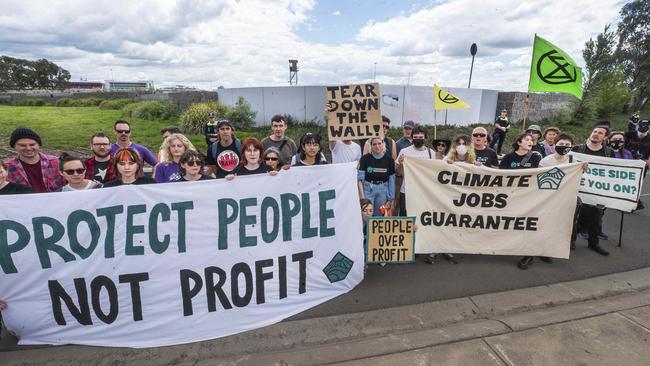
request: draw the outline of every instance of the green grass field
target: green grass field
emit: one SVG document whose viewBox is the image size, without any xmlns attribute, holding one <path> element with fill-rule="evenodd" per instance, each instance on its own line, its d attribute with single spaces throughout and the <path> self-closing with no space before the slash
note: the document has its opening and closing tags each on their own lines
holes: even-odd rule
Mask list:
<svg viewBox="0 0 650 366">
<path fill-rule="evenodd" d="M 18 126 L 28 127 L 36 131 L 42 138 L 45 151 L 52 153 L 63 151 L 73 151 L 83 154 L 89 154 L 89 136 L 98 131 L 104 131 L 114 142 L 113 127 L 115 120 L 123 118 L 120 110 L 102 110 L 97 107 L 21 107 L 0 105 L 0 158 L 5 158 L 13 154 L 8 145 L 9 134 Z M 144 145 L 156 153 L 161 143 L 160 129 L 167 126 L 179 125 L 178 120 L 157 121 L 126 119 L 131 123 L 133 132 L 132 137 L 134 142 Z M 324 126 L 304 125 L 289 127 L 287 134 L 297 141 L 304 132 L 320 133 L 326 141 L 326 130 Z M 585 141 L 594 124 L 579 126 L 567 124 L 560 124 L 555 126 L 575 136 L 578 141 Z M 469 134 L 475 125 L 466 127 L 438 126 L 437 131 L 438 138 L 450 138 L 459 133 Z M 238 137 L 253 136 L 260 138 L 270 134 L 270 126 L 261 126 L 249 131 L 237 131 Z M 629 116 L 622 113 L 609 118 L 614 129 L 625 130 Z M 203 135 L 188 135 L 199 151 L 205 151 L 206 145 Z M 504 151 L 508 151 L 507 147 L 521 129 L 521 125 L 514 125 L 507 137 Z M 392 128 L 389 135 L 397 140 L 401 135 L 401 128 Z M 491 134 L 493 128 L 489 125 L 484 125 Z M 434 136 L 431 127 L 430 139 Z M 324 149 L 328 150 L 327 145 L 323 144 Z M 549 126 L 542 124 L 542 129 Z M 648 116 L 643 113 L 644 119 Z"/>
</svg>

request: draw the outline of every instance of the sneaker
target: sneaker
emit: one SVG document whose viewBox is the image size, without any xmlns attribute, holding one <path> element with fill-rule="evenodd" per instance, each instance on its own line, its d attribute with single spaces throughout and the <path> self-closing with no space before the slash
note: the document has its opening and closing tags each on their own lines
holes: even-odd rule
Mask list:
<svg viewBox="0 0 650 366">
<path fill-rule="evenodd" d="M 429 253 L 425 259 L 425 262 L 429 264 L 435 264 L 436 262 L 436 254 L 431 253 L 430 255 Z"/>
<path fill-rule="evenodd" d="M 458 263 L 453 255 L 449 253 L 441 253 L 442 257 L 450 263 L 453 264 L 458 264 Z"/>
<path fill-rule="evenodd" d="M 588 233 L 586 232 L 579 232 L 578 234 L 582 239 L 587 240 L 588 238 Z"/>
<path fill-rule="evenodd" d="M 519 269 L 526 270 L 532 265 L 534 258 L 535 257 L 530 256 L 525 256 L 519 261 L 517 265 Z"/>
<path fill-rule="evenodd" d="M 378 264 L 382 267 L 385 267 L 386 265 L 386 263 L 384 262 L 382 262 Z"/>
<path fill-rule="evenodd" d="M 606 234 L 602 232 L 598 234 L 598 238 L 602 240 L 607 240 L 609 239 L 607 234 Z"/>
</svg>

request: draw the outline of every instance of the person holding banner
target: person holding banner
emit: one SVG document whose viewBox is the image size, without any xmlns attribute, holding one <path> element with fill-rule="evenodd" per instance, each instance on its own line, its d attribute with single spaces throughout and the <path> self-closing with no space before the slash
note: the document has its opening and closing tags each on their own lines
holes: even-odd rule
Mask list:
<svg viewBox="0 0 650 366">
<path fill-rule="evenodd" d="M 450 149 L 447 155 L 442 159 L 449 163 L 462 162 L 470 164 L 476 164 L 476 156 L 473 147 L 469 142 L 469 138 L 465 135 L 457 135 L 454 139 Z"/>
<path fill-rule="evenodd" d="M 114 167 L 118 178 L 104 184 L 104 188 L 114 187 L 124 185 L 133 185 L 152 184 L 157 182 L 152 178 L 144 176 L 138 176 L 142 168 L 142 160 L 138 152 L 134 148 L 126 147 L 117 150 L 114 156 Z"/>
<path fill-rule="evenodd" d="M 512 145 L 513 151 L 505 155 L 502 159 L 499 166 L 500 169 L 516 169 L 537 168 L 543 156 L 538 152 L 532 150 L 534 145 L 533 136 L 528 133 L 523 133 L 518 136 Z"/>
<path fill-rule="evenodd" d="M 281 169 L 288 169 L 290 165 L 284 165 L 284 163 L 280 157 L 280 151 L 274 147 L 270 147 L 265 150 L 263 158 L 265 164 L 271 168 L 271 170 L 278 171 Z"/>
<path fill-rule="evenodd" d="M 432 146 L 434 147 L 435 151 L 435 158 L 436 160 L 440 160 L 444 159 L 447 154 L 449 150 L 451 145 L 451 141 L 450 140 L 440 139 L 434 139 L 432 142 Z"/>
<path fill-rule="evenodd" d="M 217 122 L 216 126 L 218 133 L 218 140 L 211 144 L 208 148 L 206 160 L 206 164 L 211 174 L 215 174 L 216 178 L 223 178 L 227 175 L 234 172 L 238 167 L 240 160 L 240 154 L 241 144 L 240 140 L 236 138 L 233 125 L 228 119 L 222 119 Z"/>
<path fill-rule="evenodd" d="M 402 149 L 396 163 L 396 173 L 403 176 L 404 170 L 403 165 L 405 156 L 409 156 L 427 159 L 435 159 L 435 152 L 431 149 L 424 145 L 427 138 L 427 133 L 424 127 L 420 126 L 416 126 L 413 130 L 413 145 L 406 148 Z M 407 216 L 406 209 L 405 186 L 404 179 L 400 189 L 399 216 Z"/>
<path fill-rule="evenodd" d="M 242 176 L 259 174 L 270 173 L 270 175 L 276 175 L 277 171 L 273 170 L 261 161 L 262 155 L 263 147 L 260 141 L 254 137 L 248 137 L 242 142 L 241 159 L 240 165 L 237 169 L 234 174 L 230 174 L 226 176 L 226 180 L 231 180 L 236 176 Z"/>
<path fill-rule="evenodd" d="M 610 253 L 599 245 L 599 235 L 601 232 L 601 224 L 604 211 L 600 208 L 596 206 L 587 204 L 583 204 L 578 218 L 578 226 L 582 229 L 587 231 L 588 248 L 603 256 L 608 256 Z M 612 152 L 604 143 L 606 137 L 609 133 L 609 127 L 604 125 L 596 125 L 593 129 L 587 142 L 573 147 L 572 151 L 589 155 L 608 157 L 612 157 Z"/>
<path fill-rule="evenodd" d="M 368 199 L 373 203 L 374 211 L 374 216 L 381 216 L 380 207 L 387 203 L 391 207 L 395 194 L 395 161 L 386 153 L 383 139 L 379 137 L 374 137 L 369 140 L 371 147 L 371 153 L 365 155 L 359 160 L 358 175 L 358 184 L 360 197 Z"/>
<path fill-rule="evenodd" d="M 208 180 L 215 179 L 210 176 L 202 174 L 203 168 L 203 158 L 200 153 L 195 150 L 187 150 L 181 157 L 179 160 L 179 170 L 181 177 L 176 181 L 179 182 L 193 181 L 204 180 Z"/>
<path fill-rule="evenodd" d="M 155 169 L 154 177 L 157 183 L 164 183 L 173 182 L 179 180 L 181 177 L 179 162 L 181 156 L 188 150 L 196 150 L 193 144 L 183 135 L 179 133 L 169 135 L 161 146 L 159 154 L 160 160 Z"/>
<path fill-rule="evenodd" d="M 81 190 L 101 188 L 103 184 L 99 182 L 85 178 L 86 167 L 82 159 L 64 152 L 61 155 L 59 159 L 59 165 L 60 173 L 68 183 L 57 191 L 63 192 L 67 192 Z"/>
<path fill-rule="evenodd" d="M 398 155 L 397 152 L 396 144 L 394 140 L 388 136 L 390 129 L 390 119 L 387 117 L 382 115 L 383 130 L 384 136 L 384 141 L 386 148 L 386 153 L 390 153 L 390 155 L 395 161 Z M 363 147 L 363 155 L 370 153 L 370 145 L 367 140 Z"/>
<path fill-rule="evenodd" d="M 487 141 L 488 134 L 486 129 L 482 127 L 475 127 L 472 132 L 472 142 L 471 144 L 475 152 L 476 156 L 476 161 L 482 165 L 493 168 L 498 168 L 499 163 L 497 153 L 492 149 L 487 146 L 488 142 Z"/>
</svg>

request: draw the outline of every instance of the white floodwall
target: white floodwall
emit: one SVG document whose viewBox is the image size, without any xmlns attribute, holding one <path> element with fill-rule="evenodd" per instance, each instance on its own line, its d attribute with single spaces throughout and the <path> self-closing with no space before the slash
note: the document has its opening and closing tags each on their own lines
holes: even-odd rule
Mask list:
<svg viewBox="0 0 650 366">
<path fill-rule="evenodd" d="M 495 120 L 498 91 L 483 89 L 453 88 L 443 88 L 469 104 L 471 108 L 462 110 L 434 111 L 433 104 L 434 86 L 410 86 L 381 84 L 381 113 L 391 119 L 393 127 L 399 125 L 408 119 L 424 125 L 445 125 L 445 120 L 448 125 L 466 125 L 476 123 L 491 123 Z M 299 121 L 313 121 L 324 123 L 325 86 L 286 86 L 282 87 L 259 87 L 218 89 L 220 103 L 227 105 L 234 105 L 240 96 L 246 100 L 257 114 L 255 120 L 258 125 L 268 125 L 273 115 L 280 114 L 289 114 Z"/>
</svg>

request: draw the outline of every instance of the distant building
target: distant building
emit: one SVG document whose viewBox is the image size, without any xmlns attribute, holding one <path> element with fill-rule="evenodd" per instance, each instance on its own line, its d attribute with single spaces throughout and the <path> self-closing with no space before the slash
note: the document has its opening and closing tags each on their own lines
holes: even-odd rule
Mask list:
<svg viewBox="0 0 650 366">
<path fill-rule="evenodd" d="M 146 81 L 113 81 L 105 80 L 105 91 L 137 91 L 154 90 L 154 84 L 152 80 Z"/>
<path fill-rule="evenodd" d="M 104 89 L 104 83 L 97 81 L 69 81 L 67 89 L 75 91 L 99 91 Z"/>
<path fill-rule="evenodd" d="M 195 91 L 199 90 L 195 88 L 182 85 L 174 85 L 176 86 L 166 87 L 160 89 L 158 89 L 164 93 L 179 92 L 191 91 Z"/>
</svg>

